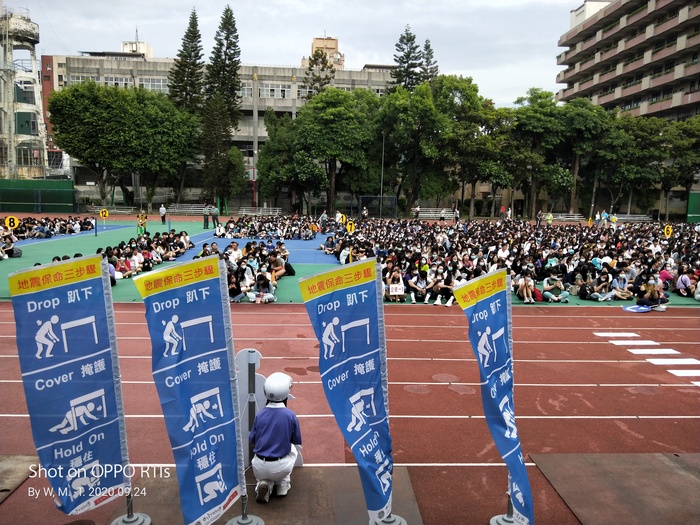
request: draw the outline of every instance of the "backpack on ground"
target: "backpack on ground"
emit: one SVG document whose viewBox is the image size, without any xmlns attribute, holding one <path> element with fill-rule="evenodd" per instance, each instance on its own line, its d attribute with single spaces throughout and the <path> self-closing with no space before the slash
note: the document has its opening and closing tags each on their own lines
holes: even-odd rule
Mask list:
<svg viewBox="0 0 700 525">
<path fill-rule="evenodd" d="M 295 270 L 289 262 L 286 262 L 284 266 L 285 268 L 285 275 L 291 276 L 295 276 L 296 275 L 296 271 Z"/>
</svg>

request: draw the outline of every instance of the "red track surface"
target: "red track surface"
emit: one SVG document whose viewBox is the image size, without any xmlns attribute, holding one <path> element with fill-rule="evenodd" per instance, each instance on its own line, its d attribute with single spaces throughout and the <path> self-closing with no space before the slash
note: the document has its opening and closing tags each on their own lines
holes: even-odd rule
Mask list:
<svg viewBox="0 0 700 525">
<path fill-rule="evenodd" d="M 700 453 L 700 387 L 691 383 L 700 377 L 676 377 L 668 369 L 700 370 L 700 365 L 654 365 L 647 358 L 700 358 L 700 319 L 698 308 L 670 308 L 666 313 L 627 314 L 614 307 L 562 307 L 519 306 L 514 308 L 515 410 L 524 453 Z M 490 518 L 505 511 L 506 470 L 496 450 L 483 417 L 475 358 L 467 341 L 467 319 L 460 310 L 421 306 L 388 306 L 386 310 L 390 409 L 395 464 L 407 466 L 425 525 L 487 523 Z M 326 404 L 318 371 L 318 345 L 303 305 L 239 305 L 233 309 L 235 349 L 256 348 L 264 355 L 260 374 L 283 370 L 296 379 L 294 409 L 301 418 L 305 464 L 337 464 L 354 462 Z M 117 304 L 115 308 L 130 458 L 132 463 L 173 464 L 161 411 L 151 374 L 150 347 L 142 304 Z M 20 376 L 11 304 L 0 305 L 0 454 L 35 454 Z M 28 499 L 28 486 L 48 486 L 47 480 L 29 479 L 1 505 L 0 524 L 63 524 L 72 520 L 54 509 L 50 498 Z M 531 461 L 527 466 L 535 502 L 535 517 L 538 524 L 574 525 L 579 522 Z M 598 337 L 594 332 L 631 332 L 639 336 L 616 339 L 653 340 L 657 345 L 613 345 L 614 336 Z M 81 516 L 101 525 L 117 507 L 113 504 Z M 675 355 L 638 355 L 627 349 L 676 349 Z"/>
</svg>

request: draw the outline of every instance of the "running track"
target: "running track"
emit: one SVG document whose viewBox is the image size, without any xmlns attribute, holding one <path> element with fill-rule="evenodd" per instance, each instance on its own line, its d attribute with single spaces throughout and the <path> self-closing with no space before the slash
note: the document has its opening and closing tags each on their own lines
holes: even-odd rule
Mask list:
<svg viewBox="0 0 700 525">
<path fill-rule="evenodd" d="M 700 318 L 698 308 L 670 308 L 666 313 L 626 314 L 617 307 L 558 307 L 516 306 L 513 311 L 515 409 L 524 455 L 538 453 L 700 453 Z M 467 319 L 457 307 L 386 306 L 390 412 L 395 464 L 407 466 L 425 525 L 488 523 L 491 516 L 505 512 L 506 472 L 484 421 L 475 358 L 467 341 Z M 317 366 L 318 345 L 303 305 L 264 305 L 240 304 L 231 309 L 236 350 L 254 347 L 263 353 L 262 375 L 284 370 L 295 379 L 293 408 L 301 418 L 305 464 L 335 466 L 354 462 L 325 402 Z M 150 347 L 142 304 L 115 304 L 116 321 L 131 463 L 172 464 L 164 422 L 151 375 Z M 20 376 L 11 303 L 0 304 L 0 454 L 35 454 Z M 2 506 L 0 523 L 41 523 L 46 525 L 67 523 L 71 519 L 52 509 L 49 497 L 29 502 L 24 484 Z M 537 523 L 565 525 L 580 523 L 533 463 L 527 462 L 535 503 L 535 518 Z M 102 525 L 100 509 L 81 516 Z"/>
</svg>

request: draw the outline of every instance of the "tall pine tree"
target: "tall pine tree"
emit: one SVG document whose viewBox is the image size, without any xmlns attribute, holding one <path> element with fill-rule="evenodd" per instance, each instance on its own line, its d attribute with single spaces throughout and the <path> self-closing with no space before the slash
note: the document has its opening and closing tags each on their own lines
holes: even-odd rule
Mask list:
<svg viewBox="0 0 700 525">
<path fill-rule="evenodd" d="M 203 100 L 204 76 L 204 65 L 201 38 L 196 11 L 193 9 L 190 16 L 188 27 L 182 41 L 182 45 L 178 53 L 173 66 L 170 71 L 168 79 L 169 85 L 169 97 L 176 107 L 196 115 L 201 112 Z"/>
<path fill-rule="evenodd" d="M 313 54 L 309 59 L 309 64 L 303 82 L 304 87 L 307 89 L 306 100 L 310 100 L 315 95 L 321 92 L 325 87 L 331 83 L 335 76 L 335 70 L 332 61 L 327 52 L 320 48 L 315 50 Z"/>
<path fill-rule="evenodd" d="M 397 52 L 394 56 L 394 60 L 397 66 L 391 73 L 394 85 L 401 85 L 409 91 L 413 91 L 417 85 L 421 84 L 421 67 L 423 56 L 419 46 L 416 42 L 416 36 L 412 33 L 409 25 L 407 25 L 404 32 L 395 46 Z"/>
<path fill-rule="evenodd" d="M 420 68 L 421 74 L 421 82 L 427 82 L 432 83 L 435 78 L 439 75 L 439 70 L 437 62 L 434 57 L 434 53 L 429 39 L 426 39 L 423 47 L 422 56 L 422 60 Z"/>
<path fill-rule="evenodd" d="M 231 147 L 231 138 L 232 126 L 223 95 L 219 92 L 215 92 L 213 96 L 205 102 L 202 117 L 202 130 L 201 147 L 204 158 L 203 166 L 204 170 L 204 189 L 208 198 L 213 199 L 217 196 L 227 196 L 230 192 L 228 188 L 229 160 L 228 154 Z"/>
<path fill-rule="evenodd" d="M 237 129 L 240 118 L 240 99 L 241 81 L 239 71 L 241 66 L 239 40 L 236 24 L 232 9 L 227 5 L 224 9 L 220 23 L 215 36 L 215 45 L 213 49 L 209 67 L 207 71 L 205 91 L 208 99 L 212 98 L 218 91 L 223 98 L 226 109 L 230 117 L 232 127 Z"/>
</svg>

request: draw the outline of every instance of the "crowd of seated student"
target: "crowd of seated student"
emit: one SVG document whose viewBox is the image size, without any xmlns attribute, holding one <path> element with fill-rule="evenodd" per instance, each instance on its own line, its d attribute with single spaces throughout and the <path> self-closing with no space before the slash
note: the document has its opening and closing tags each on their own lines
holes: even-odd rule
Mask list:
<svg viewBox="0 0 700 525">
<path fill-rule="evenodd" d="M 217 256 L 226 263 L 229 295 L 231 302 L 238 303 L 247 301 L 253 303 L 272 303 L 277 301 L 276 289 L 279 282 L 284 276 L 296 274 L 289 261 L 289 253 L 283 241 L 277 241 L 274 245 L 269 239 L 267 242 L 249 241 L 241 249 L 238 241 L 233 240 L 225 248 L 220 248 L 217 242 L 213 242 L 209 246 L 206 242 L 197 257 Z"/>
<path fill-rule="evenodd" d="M 56 236 L 77 234 L 83 231 L 93 230 L 95 226 L 93 218 L 87 217 L 69 216 L 65 218 L 58 217 L 54 218 L 47 217 L 41 218 L 27 217 L 18 219 L 18 224 L 12 230 L 6 229 L 0 233 L 4 236 L 9 235 L 14 242 L 25 239 L 36 238 L 50 238 Z"/>
<path fill-rule="evenodd" d="M 312 216 L 289 215 L 271 216 L 249 216 L 245 215 L 238 218 L 231 217 L 225 223 L 221 223 L 215 230 L 215 236 L 220 238 L 239 239 L 267 239 L 290 240 L 294 239 L 309 240 L 314 239 L 319 230 L 319 226 Z"/>
<path fill-rule="evenodd" d="M 594 301 L 640 301 L 646 297 L 653 279 L 665 298 L 671 293 L 700 299 L 697 281 L 700 274 L 700 227 L 687 224 L 674 225 L 674 235 L 666 239 L 662 226 L 656 223 L 641 223 L 599 227 L 576 224 L 545 225 L 540 227 L 526 221 L 458 221 L 448 224 L 444 221 L 357 219 L 353 232 L 347 232 L 340 222 L 326 219 L 325 223 L 309 216 L 293 216 L 231 218 L 224 224 L 224 238 L 233 239 L 226 249 L 203 247 L 202 256 L 218 253 L 229 261 L 231 288 L 238 300 L 246 298 L 257 282 L 257 274 L 264 274 L 274 288 L 276 280 L 284 274 L 270 256 L 273 251 L 287 263 L 283 240 L 291 238 L 311 238 L 319 232 L 327 236 L 320 249 L 344 264 L 370 257 L 380 261 L 388 300 L 417 302 L 452 305 L 454 286 L 486 273 L 506 269 L 512 279 L 513 291 L 526 305 L 543 300 L 565 304 L 571 295 Z M 191 246 L 185 231 L 178 235 L 172 231 L 130 240 L 118 246 L 119 252 L 110 258 L 115 262 L 123 256 L 129 263 L 131 273 L 144 270 L 137 252 L 154 264 L 175 259 Z M 397 271 L 405 287 L 392 287 L 394 294 L 388 293 L 390 281 L 396 281 Z M 255 239 L 238 248 L 238 238 L 242 243 L 246 239 Z M 234 256 L 229 251 L 235 242 Z M 277 270 L 269 271 L 274 263 Z"/>
<path fill-rule="evenodd" d="M 356 222 L 354 233 L 347 233 L 339 224 L 318 249 L 335 256 L 341 265 L 374 256 L 381 262 L 387 301 L 405 301 L 451 305 L 454 286 L 489 272 L 506 269 L 511 277 L 514 293 L 526 304 L 540 302 L 567 303 L 572 294 L 587 300 L 636 302 L 647 295 L 650 280 L 655 280 L 665 299 L 675 289 L 679 295 L 700 297 L 697 282 L 700 272 L 700 227 L 687 224 L 674 225 L 675 235 L 667 239 L 660 224 L 642 223 L 612 227 L 590 227 L 586 225 L 552 225 L 539 228 L 527 221 L 458 221 L 455 225 L 439 221 L 361 219 Z M 397 286 L 391 287 L 393 294 L 389 293 L 390 284 L 396 284 L 399 275 L 403 283 L 403 294 Z"/>
</svg>

